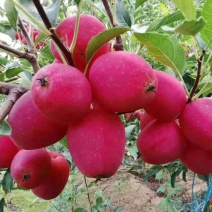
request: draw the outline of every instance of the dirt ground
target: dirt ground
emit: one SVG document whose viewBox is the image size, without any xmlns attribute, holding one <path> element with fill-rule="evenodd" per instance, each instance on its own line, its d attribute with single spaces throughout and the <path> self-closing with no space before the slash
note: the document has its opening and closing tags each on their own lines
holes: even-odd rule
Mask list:
<svg viewBox="0 0 212 212">
<path fill-rule="evenodd" d="M 94 198 L 94 192 L 98 189 L 102 190 L 105 197 L 112 197 L 112 202 L 110 206 L 99 211 L 104 212 L 153 212 L 163 212 L 167 211 L 173 212 L 165 207 L 161 209 L 158 209 L 158 206 L 161 202 L 167 196 L 161 192 L 157 193 L 157 190 L 164 182 L 156 180 L 152 178 L 146 181 L 143 177 L 138 176 L 128 172 L 126 169 L 123 169 L 119 171 L 118 170 L 117 174 L 110 178 L 99 181 L 96 186 L 92 187 L 89 192 L 90 192 L 91 198 Z M 191 172 L 188 176 L 187 182 L 181 181 L 183 180 L 179 178 L 177 181 L 177 185 L 180 185 L 183 189 L 177 194 L 177 198 L 179 198 L 185 203 L 192 201 L 191 200 L 192 176 Z M 195 183 L 194 192 L 201 194 L 206 190 L 207 186 L 205 182 L 196 178 Z M 29 210 L 25 210 L 21 209 L 20 205 L 16 205 L 12 202 L 7 202 L 8 212 L 22 212 L 20 211 L 32 212 Z M 77 203 L 78 207 L 88 208 L 86 209 L 90 211 L 87 198 L 85 194 Z M 42 212 L 41 210 L 37 212 Z"/>
<path fill-rule="evenodd" d="M 156 180 L 152 178 L 148 180 L 144 180 L 144 178 L 130 173 L 123 169 L 111 178 L 106 179 L 102 179 L 97 185 L 103 192 L 106 197 L 108 196 L 112 198 L 112 203 L 110 207 L 105 209 L 101 209 L 102 212 L 109 212 L 113 211 L 118 212 L 172 212 L 173 210 L 165 208 L 159 209 L 158 206 L 161 202 L 167 195 L 161 192 L 157 193 L 158 188 L 165 182 Z M 173 199 L 181 199 L 183 204 L 190 203 L 192 199 L 192 185 L 193 173 L 188 173 L 187 178 L 187 182 L 185 182 L 180 178 L 177 179 L 176 186 L 181 187 L 181 191 L 176 193 L 176 198 L 174 197 Z M 195 180 L 194 193 L 199 196 L 208 188 L 205 182 L 196 177 Z M 114 209 L 118 208 L 117 211 Z M 95 190 L 95 188 L 92 189 Z M 89 192 L 92 193 L 92 191 Z"/>
</svg>

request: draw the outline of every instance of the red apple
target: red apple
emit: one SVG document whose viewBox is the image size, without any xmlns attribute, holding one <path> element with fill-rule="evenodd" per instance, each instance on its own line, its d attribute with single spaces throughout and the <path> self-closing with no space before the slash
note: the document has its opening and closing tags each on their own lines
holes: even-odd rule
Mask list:
<svg viewBox="0 0 212 212">
<path fill-rule="evenodd" d="M 180 159 L 185 166 L 192 171 L 198 174 L 203 175 L 207 175 L 211 173 L 212 173 L 212 156 L 211 152 L 209 152 L 203 149 L 198 146 L 190 144 L 185 153 L 180 157 Z"/>
<path fill-rule="evenodd" d="M 157 77 L 158 81 L 158 86 L 156 94 L 153 100 L 148 105 L 144 106 L 145 111 L 151 116 L 161 121 L 169 121 L 173 119 L 182 111 L 186 104 L 186 93 L 182 84 L 175 78 L 168 74 L 164 72 L 155 70 L 155 73 Z"/>
<path fill-rule="evenodd" d="M 179 120 L 182 131 L 185 136 L 192 144 L 197 145 L 202 148 L 203 148 L 208 151 L 212 151 L 212 99 L 210 98 L 201 98 L 186 105 L 186 106 L 180 115 L 180 116 Z"/>
<path fill-rule="evenodd" d="M 17 184 L 23 188 L 28 189 L 34 188 L 41 184 L 40 183 L 44 181 L 47 176 L 49 175 L 51 168 L 51 161 L 50 157 L 48 153 L 45 149 L 36 149 L 34 150 L 20 150 L 15 156 L 12 162 L 11 167 L 11 175 L 14 180 Z"/>
<path fill-rule="evenodd" d="M 151 116 L 146 112 L 145 111 L 140 120 L 140 128 L 141 130 L 151 122 L 156 119 Z"/>
<path fill-rule="evenodd" d="M 14 156 L 18 153 L 19 149 L 13 142 L 9 136 L 1 136 L 0 139 L 0 156 L 1 154 L 0 161 L 0 168 L 10 168 L 12 160 L 13 160 Z"/>
<path fill-rule="evenodd" d="M 35 149 L 45 147 L 54 144 L 65 136 L 67 128 L 67 125 L 63 126 L 55 123 L 47 119 L 38 111 L 33 102 L 31 95 L 31 90 L 20 97 L 13 107 L 8 117 L 8 122 L 12 129 L 11 137 L 13 141 L 19 148 L 26 149 Z"/>
<path fill-rule="evenodd" d="M 48 118 L 55 121 L 62 122 L 68 122 L 74 121 L 83 117 L 89 110 L 92 99 L 91 87 L 86 77 L 77 69 L 73 67 L 64 64 L 54 63 L 55 64 L 48 65 L 40 69 L 34 77 L 32 85 L 32 96 L 35 104 L 42 114 Z"/>
<path fill-rule="evenodd" d="M 132 113 L 125 113 L 124 116 L 127 121 L 132 121 L 137 120 L 135 119 L 141 120 L 142 117 L 144 113 L 140 110 L 137 110 Z"/>
<path fill-rule="evenodd" d="M 143 161 L 147 163 L 154 164 L 163 164 L 171 162 L 179 158 L 184 151 L 187 145 L 187 141 L 185 139 L 182 135 L 178 126 L 175 122 L 174 120 L 169 122 L 160 122 L 157 120 L 155 120 L 151 122 L 145 127 L 144 127 L 138 138 L 137 143 L 138 150 L 139 150 L 142 156 Z"/>
<path fill-rule="evenodd" d="M 71 155 L 75 164 L 82 173 L 87 177 L 100 178 L 109 177 L 115 174 L 119 167 L 122 161 L 124 155 L 125 145 L 126 140 L 124 127 L 121 121 L 117 115 L 106 112 L 102 110 L 91 110 L 84 119 L 77 123 L 71 124 L 68 129 L 67 137 L 68 141 L 68 147 Z"/>
<path fill-rule="evenodd" d="M 51 157 L 51 169 L 49 174 L 41 184 L 37 187 L 32 189 L 32 192 L 37 196 L 43 199 L 48 200 L 52 199 L 56 197 L 61 193 L 65 186 L 68 180 L 70 170 L 69 165 L 66 159 L 62 154 L 55 152 L 49 152 L 49 156 Z"/>
<path fill-rule="evenodd" d="M 154 98 L 157 87 L 157 79 L 152 69 L 148 63 L 144 59 L 137 55 L 133 53 L 121 51 L 104 54 L 96 59 L 91 67 L 90 71 L 89 80 L 91 84 L 93 95 L 96 101 L 103 107 L 107 110 L 113 112 L 128 112 L 140 109 L 151 102 Z"/>
<path fill-rule="evenodd" d="M 88 42 L 95 36 L 106 29 L 106 28 L 102 22 L 95 17 L 91 15 L 85 14 L 81 14 L 80 17 L 80 21 L 78 34 L 75 48 L 73 54 L 73 58 L 75 65 L 76 69 L 77 68 L 83 72 L 85 68 L 86 64 L 86 54 L 85 56 L 86 49 L 88 45 Z M 58 36 L 63 42 L 67 48 L 68 50 L 72 42 L 75 29 L 76 20 L 76 16 L 72 16 L 64 20 L 59 24 L 57 26 L 55 30 Z M 103 54 L 109 52 L 109 44 L 105 44 L 96 52 L 92 60 L 93 61 L 98 57 Z M 51 49 L 54 56 L 60 61 L 62 61 L 60 56 L 57 51 L 57 50 L 53 41 L 51 43 Z"/>
</svg>

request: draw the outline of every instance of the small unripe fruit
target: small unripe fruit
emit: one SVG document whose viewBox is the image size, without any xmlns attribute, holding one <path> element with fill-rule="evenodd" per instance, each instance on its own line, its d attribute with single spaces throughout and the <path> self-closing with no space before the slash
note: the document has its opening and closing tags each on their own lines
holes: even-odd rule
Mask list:
<svg viewBox="0 0 212 212">
<path fill-rule="evenodd" d="M 188 104 L 186 106 L 180 115 L 180 116 L 179 120 L 182 131 L 185 136 L 192 144 L 197 145 L 202 148 L 203 148 L 208 151 L 212 151 L 212 99 L 210 98 L 200 98 L 195 101 L 191 102 Z"/>
<path fill-rule="evenodd" d="M 103 55 L 96 59 L 91 67 L 90 71 L 89 80 L 91 84 L 93 95 L 96 101 L 103 107 L 107 110 L 113 112 L 128 112 L 140 109 L 151 102 L 154 98 L 157 87 L 157 79 L 152 69 L 148 63 L 144 59 L 137 55 L 133 53 L 121 51 L 117 51 L 119 52 L 114 52 Z"/>
<path fill-rule="evenodd" d="M 49 174 L 41 184 L 37 187 L 31 190 L 37 196 L 43 199 L 48 200 L 52 199 L 56 197 L 61 193 L 65 186 L 68 180 L 70 170 L 69 165 L 66 159 L 62 154 L 55 152 L 48 152 L 51 159 L 51 169 Z"/>
<path fill-rule="evenodd" d="M 19 148 L 24 149 L 35 149 L 45 147 L 54 144 L 65 136 L 67 128 L 67 126 L 60 125 L 53 122 L 47 119 L 38 111 L 33 102 L 31 94 L 31 90 L 20 97 L 13 107 L 8 117 L 8 122 L 12 129 L 11 137 L 13 141 Z"/>
<path fill-rule="evenodd" d="M 139 150 L 142 156 L 143 161 L 147 163 L 154 164 L 163 164 L 174 161 L 175 160 L 179 158 L 184 151 L 184 150 L 186 146 L 186 141 L 181 134 L 178 125 L 174 122 L 176 121 L 164 122 L 160 122 L 156 120 L 154 120 L 145 127 L 143 129 L 138 138 L 137 143 L 138 150 Z"/>
<path fill-rule="evenodd" d="M 11 167 L 11 175 L 14 180 L 17 184 L 23 188 L 28 189 L 34 188 L 41 184 L 44 180 L 49 174 L 51 169 L 51 161 L 50 157 L 48 153 L 45 149 L 36 149 L 34 150 L 21 150 L 17 153 L 12 162 Z"/>
<path fill-rule="evenodd" d="M 48 65 L 40 69 L 35 76 L 33 80 L 32 87 L 32 96 L 35 104 L 41 113 L 50 119 L 59 122 L 69 122 L 77 120 L 81 118 L 88 112 L 92 99 L 91 87 L 86 77 L 77 69 L 73 67 L 64 64 L 54 63 L 55 64 Z"/>
<path fill-rule="evenodd" d="M 156 94 L 153 100 L 147 105 L 144 108 L 147 113 L 156 119 L 160 120 L 161 121 L 169 121 L 173 119 L 182 111 L 186 104 L 186 93 L 182 84 L 175 78 L 168 74 L 164 72 L 155 70 L 156 71 L 154 71 L 157 77 L 158 81 L 158 86 Z"/>
<path fill-rule="evenodd" d="M 94 110 L 90 110 L 90 111 L 84 119 L 77 123 L 72 124 L 69 126 L 67 135 L 68 141 L 68 147 L 71 155 L 75 164 L 78 168 L 86 177 L 99 178 L 104 178 L 109 177 L 115 174 L 119 167 L 122 161 L 124 155 L 125 145 L 125 132 L 124 127 L 121 121 L 117 115 L 106 112 L 102 110 Z"/>
<path fill-rule="evenodd" d="M 18 153 L 19 149 L 13 142 L 9 136 L 1 136 L 0 139 L 0 168 L 10 168 L 12 160 L 13 160 L 14 156 Z"/>
</svg>

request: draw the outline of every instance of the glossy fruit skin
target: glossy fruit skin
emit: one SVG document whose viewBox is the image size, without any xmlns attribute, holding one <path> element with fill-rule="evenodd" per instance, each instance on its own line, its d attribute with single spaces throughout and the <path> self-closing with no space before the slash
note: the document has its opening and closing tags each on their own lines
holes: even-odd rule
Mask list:
<svg viewBox="0 0 212 212">
<path fill-rule="evenodd" d="M 154 98 L 150 103 L 144 107 L 145 111 L 151 116 L 161 121 L 169 121 L 173 119 L 182 111 L 186 104 L 187 99 L 186 98 L 186 94 L 185 90 L 183 86 L 177 79 L 170 75 L 164 72 L 156 70 L 154 70 L 158 80 L 158 86 L 156 94 Z"/>
<path fill-rule="evenodd" d="M 91 87 L 86 77 L 77 69 L 73 67 L 64 64 L 54 63 L 55 64 L 48 65 L 40 69 L 34 77 L 31 90 L 32 90 L 32 94 L 33 100 L 40 112 L 48 118 L 55 121 L 62 122 L 69 122 L 77 120 L 83 117 L 88 112 L 92 99 Z M 46 83 L 42 86 L 42 81 L 39 79 L 43 79 Z"/>
<path fill-rule="evenodd" d="M 141 130 L 151 122 L 156 119 L 151 116 L 146 112 L 145 111 L 140 120 L 140 128 Z"/>
<path fill-rule="evenodd" d="M 48 153 L 45 149 L 37 149 L 33 150 L 21 150 L 17 153 L 12 162 L 11 167 L 11 175 L 17 184 L 23 188 L 28 189 L 34 188 L 38 186 L 42 182 L 43 182 L 45 178 L 49 175 L 51 168 L 51 161 L 50 157 Z"/>
<path fill-rule="evenodd" d="M 174 161 L 180 157 L 186 147 L 187 143 L 185 139 L 182 135 L 175 121 L 165 122 L 160 122 L 157 120 L 155 120 L 151 122 L 145 127 L 144 127 L 138 138 L 137 143 L 137 145 L 138 149 L 142 156 L 142 160 L 147 163 L 154 164 L 163 164 Z"/>
<path fill-rule="evenodd" d="M 20 149 L 13 143 L 12 139 L 8 136 L 1 136 L 0 139 L 0 156 L 1 154 L 0 161 L 0 168 L 10 168 L 11 164 L 12 161 L 14 157 L 18 152 Z"/>
<path fill-rule="evenodd" d="M 126 138 L 125 133 L 124 127 L 121 121 L 117 115 L 106 112 L 102 110 L 91 110 L 84 119 L 79 122 L 69 126 L 67 134 L 68 143 L 68 147 L 71 155 L 75 164 L 78 168 L 86 177 L 99 178 L 104 178 L 109 177 L 115 174 L 121 164 L 124 154 Z"/>
<path fill-rule="evenodd" d="M 208 151 L 212 151 L 212 99 L 210 98 L 200 98 L 186 105 L 186 106 L 180 115 L 180 116 L 179 120 L 182 131 L 184 135 L 192 144 L 197 145 L 202 148 L 203 148 Z"/>
<path fill-rule="evenodd" d="M 89 76 L 89 80 L 91 84 L 92 89 L 94 98 L 99 104 L 107 110 L 113 112 L 129 112 L 137 110 L 141 108 L 150 103 L 153 99 L 155 95 L 157 88 L 157 79 L 152 69 L 148 63 L 144 59 L 137 55 L 133 53 L 121 51 L 118 51 L 105 54 L 96 59 L 91 67 Z"/>
<path fill-rule="evenodd" d="M 20 97 L 13 107 L 8 117 L 8 122 L 12 129 L 11 137 L 13 141 L 19 148 L 24 149 L 36 149 L 48 146 L 53 144 L 57 142 L 63 138 L 66 134 L 67 126 L 60 125 L 53 122 L 47 119 L 38 111 L 33 102 L 31 94 L 31 90 Z"/>
<path fill-rule="evenodd" d="M 76 68 L 83 72 L 86 66 L 86 54 L 85 56 L 86 49 L 88 45 L 88 42 L 95 36 L 106 29 L 106 28 L 102 22 L 95 17 L 91 15 L 85 14 L 81 14 L 80 17 L 80 21 L 78 35 L 75 47 L 73 54 L 73 58 L 75 65 Z M 72 16 L 63 20 L 60 24 L 58 24 L 55 30 L 60 39 L 61 39 L 68 49 L 69 49 L 70 45 L 71 45 L 74 33 L 76 20 L 76 16 Z M 98 57 L 103 54 L 109 52 L 109 44 L 105 44 L 96 52 L 92 60 L 93 61 Z M 62 61 L 59 54 L 58 53 L 52 40 L 51 45 L 51 50 L 54 56 L 60 61 Z"/>
<path fill-rule="evenodd" d="M 37 187 L 31 190 L 37 196 L 45 200 L 49 200 L 54 198 L 58 196 L 61 193 L 65 186 L 68 180 L 70 170 L 69 165 L 66 159 L 62 154 L 55 152 L 48 152 L 50 157 L 51 157 L 51 169 L 49 174 L 41 184 Z"/>
<path fill-rule="evenodd" d="M 207 175 L 211 173 L 212 173 L 212 156 L 211 152 L 205 150 L 196 145 L 190 144 L 186 151 L 180 158 L 181 162 L 189 169 L 192 171 L 197 174 L 203 175 Z"/>
</svg>

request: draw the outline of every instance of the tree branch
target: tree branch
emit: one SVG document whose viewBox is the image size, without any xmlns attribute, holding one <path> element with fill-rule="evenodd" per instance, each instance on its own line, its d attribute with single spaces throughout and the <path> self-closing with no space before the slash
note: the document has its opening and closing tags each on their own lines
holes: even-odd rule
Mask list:
<svg viewBox="0 0 212 212">
<path fill-rule="evenodd" d="M 64 54 L 69 65 L 74 66 L 75 66 L 73 61 L 71 53 L 69 51 L 64 45 L 60 39 L 57 35 L 54 29 L 53 29 L 51 24 L 39 0 L 33 0 L 33 2 L 43 21 L 46 27 L 52 34 L 51 33 L 51 38 L 53 39 L 56 44 Z"/>
<path fill-rule="evenodd" d="M 7 115 L 8 115 L 16 101 L 20 98 L 20 96 L 27 92 L 30 88 L 19 85 L 4 83 L 5 82 L 0 82 L 0 94 L 8 95 L 7 99 L 6 100 L 3 104 L 0 109 L 0 123 L 4 120 Z"/>
<path fill-rule="evenodd" d="M 108 16 L 113 27 L 115 27 L 118 25 L 115 23 L 113 23 L 113 16 L 110 6 L 108 2 L 108 0 L 102 0 L 104 6 L 106 11 L 107 11 Z M 122 39 L 120 35 L 116 37 L 116 41 L 113 47 L 114 47 L 115 51 L 123 51 L 124 49 L 124 47 Z"/>
<path fill-rule="evenodd" d="M 21 19 L 20 18 L 19 16 L 18 18 L 18 25 L 21 30 L 23 34 L 25 39 L 26 39 L 28 50 L 28 52 L 33 53 L 36 55 L 36 52 L 29 36 L 23 24 Z"/>
<path fill-rule="evenodd" d="M 194 85 L 192 89 L 189 97 L 187 101 L 187 103 L 191 102 L 192 100 L 192 98 L 196 90 L 199 83 L 199 82 L 201 75 L 202 61 L 206 53 L 205 50 L 202 50 L 202 53 L 200 57 L 197 61 L 197 75 L 195 80 Z"/>
<path fill-rule="evenodd" d="M 0 49 L 2 49 L 15 55 L 16 57 L 26 59 L 32 66 L 35 73 L 40 69 L 39 65 L 37 61 L 36 55 L 34 53 L 26 52 L 25 53 L 15 49 L 7 45 L 3 44 L 0 41 Z"/>
</svg>

